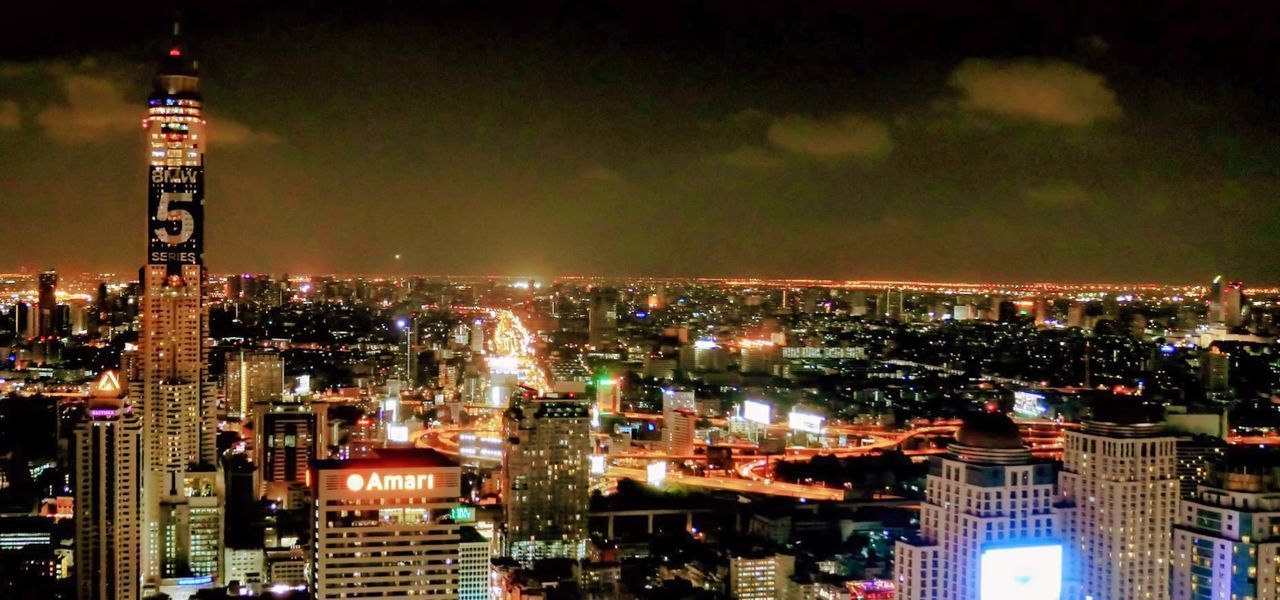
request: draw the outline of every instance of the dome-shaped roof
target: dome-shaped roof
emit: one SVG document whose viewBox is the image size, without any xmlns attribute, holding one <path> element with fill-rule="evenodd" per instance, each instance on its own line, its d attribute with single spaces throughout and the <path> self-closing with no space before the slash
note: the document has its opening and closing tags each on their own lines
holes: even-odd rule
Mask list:
<svg viewBox="0 0 1280 600">
<path fill-rule="evenodd" d="M 956 435 L 956 439 L 959 444 L 976 448 L 995 449 L 1021 449 L 1025 447 L 1019 429 L 1008 416 L 1002 413 L 984 412 L 967 416 Z"/>
</svg>

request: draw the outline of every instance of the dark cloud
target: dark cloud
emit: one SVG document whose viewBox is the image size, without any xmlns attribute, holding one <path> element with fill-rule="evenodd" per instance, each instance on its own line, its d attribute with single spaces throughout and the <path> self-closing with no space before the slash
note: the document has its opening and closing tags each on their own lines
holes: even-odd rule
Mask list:
<svg viewBox="0 0 1280 600">
<path fill-rule="evenodd" d="M 851 114 L 829 118 L 817 119 L 800 115 L 787 115 L 776 120 L 769 126 L 768 139 L 778 147 L 796 153 L 825 158 L 853 156 L 863 158 L 874 158 L 887 154 L 893 145 L 888 127 L 883 123 L 863 115 Z"/>
<path fill-rule="evenodd" d="M 56 142 L 68 144 L 90 144 L 137 134 L 144 113 L 134 98 L 141 87 L 135 78 L 146 69 L 136 65 L 105 69 L 92 59 L 87 59 L 74 66 L 61 61 L 35 64 L 7 64 L 0 68 L 0 79 L 24 79 L 27 83 L 50 88 L 53 93 L 32 101 L 41 104 L 35 108 L 35 122 L 43 133 Z M 219 145 L 266 144 L 278 143 L 281 139 L 273 133 L 257 131 L 235 120 L 213 116 L 209 134 Z M 18 127 L 17 100 L 9 99 L 0 104 L 0 126 Z"/>
<path fill-rule="evenodd" d="M 966 110 L 990 113 L 1015 118 L 1071 126 L 1081 126 L 1119 117 L 1122 111 L 1115 95 L 1102 76 L 1064 61 L 1024 59 L 1005 61 L 970 59 L 961 64 L 950 76 L 949 83 L 963 93 L 961 107 Z"/>
</svg>

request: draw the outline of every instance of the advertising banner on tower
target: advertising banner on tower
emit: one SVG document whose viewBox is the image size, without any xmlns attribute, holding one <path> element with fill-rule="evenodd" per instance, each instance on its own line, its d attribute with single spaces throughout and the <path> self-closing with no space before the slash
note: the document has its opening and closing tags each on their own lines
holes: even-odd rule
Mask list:
<svg viewBox="0 0 1280 600">
<path fill-rule="evenodd" d="M 203 168 L 194 166 L 170 167 L 154 166 L 150 168 L 149 185 L 148 264 L 164 264 L 175 268 L 185 264 L 202 264 L 203 240 L 203 213 L 204 185 Z"/>
</svg>

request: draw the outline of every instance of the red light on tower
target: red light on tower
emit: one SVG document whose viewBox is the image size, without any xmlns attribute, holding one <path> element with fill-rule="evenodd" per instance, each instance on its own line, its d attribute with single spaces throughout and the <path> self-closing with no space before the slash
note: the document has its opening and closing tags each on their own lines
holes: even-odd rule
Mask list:
<svg viewBox="0 0 1280 600">
<path fill-rule="evenodd" d="M 169 56 L 174 57 L 181 57 L 181 51 L 179 47 L 174 47 L 169 50 Z"/>
</svg>

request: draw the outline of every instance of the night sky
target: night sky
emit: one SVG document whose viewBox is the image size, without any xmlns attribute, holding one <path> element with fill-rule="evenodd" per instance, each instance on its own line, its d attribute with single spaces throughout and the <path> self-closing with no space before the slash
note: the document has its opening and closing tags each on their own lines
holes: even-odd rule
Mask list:
<svg viewBox="0 0 1280 600">
<path fill-rule="evenodd" d="M 206 263 L 215 272 L 365 273 L 822 277 L 1010 281 L 1205 281 L 1217 272 L 1256 283 L 1280 283 L 1280 135 L 1276 96 L 1280 86 L 1279 9 L 1258 3 L 1121 2 L 623 2 L 349 2 L 317 3 L 209 2 L 186 9 L 187 46 L 200 60 L 209 124 Z M 0 36 L 0 269 L 133 270 L 143 263 L 146 220 L 143 114 L 155 57 L 166 48 L 170 11 L 162 4 L 125 8 L 9 8 Z"/>
</svg>

